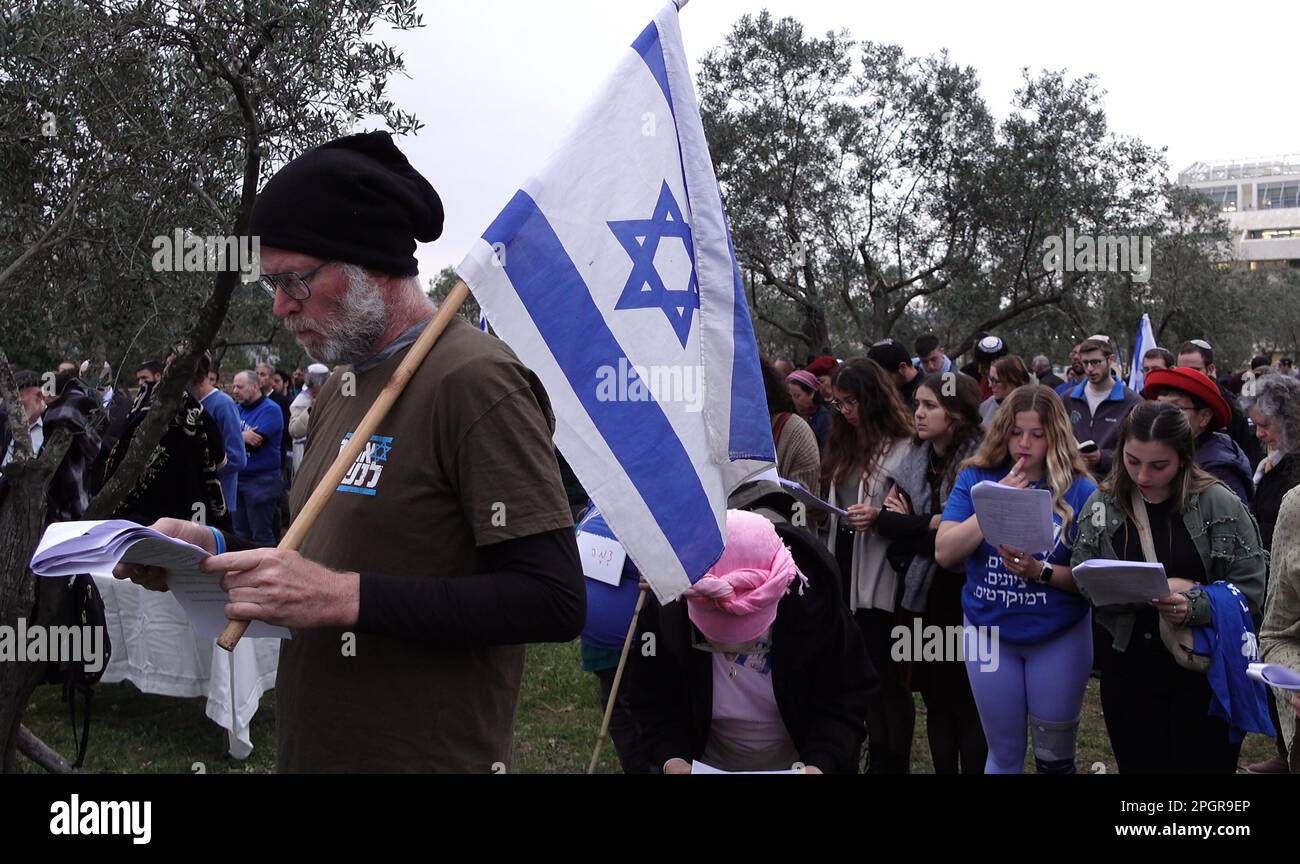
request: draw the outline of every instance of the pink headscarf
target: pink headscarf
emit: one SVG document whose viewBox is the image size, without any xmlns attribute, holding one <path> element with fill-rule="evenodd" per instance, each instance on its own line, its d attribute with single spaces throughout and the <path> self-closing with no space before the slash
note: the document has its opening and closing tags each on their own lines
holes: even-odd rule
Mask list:
<svg viewBox="0 0 1300 864">
<path fill-rule="evenodd" d="M 817 392 L 821 384 L 814 375 L 804 370 L 797 370 L 785 376 L 787 382 L 795 381 L 802 384 L 813 392 Z"/>
<path fill-rule="evenodd" d="M 729 510 L 727 514 L 727 537 L 725 549 L 719 561 L 685 594 L 690 619 L 709 641 L 726 645 L 738 645 L 758 639 L 772 624 L 776 616 L 778 604 L 796 578 L 801 579 L 800 594 L 807 580 L 798 570 L 790 552 L 781 540 L 772 523 L 761 515 L 745 511 Z"/>
</svg>

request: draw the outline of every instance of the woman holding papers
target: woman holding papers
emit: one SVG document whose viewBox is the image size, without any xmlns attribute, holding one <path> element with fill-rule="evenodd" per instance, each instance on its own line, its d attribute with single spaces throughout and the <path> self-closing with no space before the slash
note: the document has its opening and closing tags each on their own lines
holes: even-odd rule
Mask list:
<svg viewBox="0 0 1300 864">
<path fill-rule="evenodd" d="M 970 376 L 938 373 L 927 376 L 915 389 L 915 436 L 902 461 L 891 476 L 891 488 L 877 522 L 877 533 L 890 540 L 889 558 L 904 580 L 902 608 L 916 615 L 906 624 L 925 633 L 932 627 L 962 627 L 961 589 L 965 581 L 964 573 L 939 567 L 934 560 L 934 542 L 943 509 L 962 463 L 976 452 L 982 437 L 978 383 Z M 935 660 L 914 654 L 911 658 L 911 685 L 922 694 L 927 710 L 927 733 L 935 773 L 982 773 L 987 759 L 987 746 L 962 657 L 942 657 Z"/>
<path fill-rule="evenodd" d="M 1069 420 L 1058 396 L 1048 387 L 1028 384 L 1004 399 L 977 453 L 961 471 L 946 504 L 936 538 L 935 557 L 940 567 L 967 571 L 961 600 L 967 625 L 980 629 L 968 632 L 966 665 L 989 750 L 985 773 L 1021 773 L 1024 765 L 1027 723 L 1032 735 L 1038 773 L 1075 773 L 1074 758 L 1078 724 L 1092 657 L 1091 623 L 1088 603 L 1076 592 L 1069 568 L 1070 547 L 1084 503 L 1096 488 L 1078 452 Z M 1005 546 L 994 547 L 984 538 L 972 499 L 972 487 L 985 480 L 1016 489 L 1049 489 L 1054 544 L 1045 556 Z M 990 663 L 971 656 L 972 633 L 993 633 L 999 647 Z"/>
<path fill-rule="evenodd" d="M 827 545 L 836 558 L 848 592 L 848 603 L 862 632 L 870 662 L 881 678 L 881 689 L 873 695 L 868 712 L 868 773 L 906 773 L 909 767 L 915 712 L 913 697 L 904 679 L 904 670 L 891 659 L 892 632 L 902 582 L 887 560 L 889 541 L 872 530 L 890 487 L 888 478 L 908 447 L 912 432 L 911 420 L 896 387 L 881 366 L 870 359 L 856 359 L 842 365 L 834 378 L 832 407 L 836 410 L 821 466 L 823 497 L 847 511 L 845 517 L 830 516 Z"/>
<path fill-rule="evenodd" d="M 1165 645 L 1159 632 L 1162 618 L 1175 628 L 1215 628 L 1219 609 L 1203 586 L 1225 582 L 1249 604 L 1250 617 L 1257 621 L 1264 597 L 1265 556 L 1256 524 L 1238 497 L 1213 476 L 1195 466 L 1194 438 L 1185 413 L 1169 403 L 1145 402 L 1135 407 L 1120 425 L 1115 461 L 1101 488 L 1086 504 L 1072 558 L 1075 564 L 1095 558 L 1148 562 L 1147 545 L 1168 576 L 1168 594 L 1144 606 L 1101 606 L 1096 619 L 1112 637 L 1112 645 L 1098 652 L 1102 704 L 1107 728 L 1120 773 L 1235 772 L 1240 743 L 1230 742 L 1228 722 L 1209 713 L 1213 695 L 1208 676 L 1179 666 Z M 1239 627 L 1232 645 L 1252 646 L 1254 632 L 1246 637 Z"/>
</svg>

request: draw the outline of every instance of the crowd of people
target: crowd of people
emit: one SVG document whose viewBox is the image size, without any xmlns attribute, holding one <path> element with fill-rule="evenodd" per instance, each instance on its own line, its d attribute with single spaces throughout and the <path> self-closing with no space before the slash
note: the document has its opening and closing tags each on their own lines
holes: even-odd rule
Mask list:
<svg viewBox="0 0 1300 864">
<path fill-rule="evenodd" d="M 928 747 L 937 773 L 1018 773 L 1031 747 L 1038 773 L 1074 773 L 1081 707 L 1090 675 L 1098 676 L 1107 730 L 1119 772 L 1235 771 L 1245 733 L 1277 734 L 1278 757 L 1250 771 L 1300 770 L 1294 736 L 1300 701 L 1249 683 L 1244 664 L 1258 655 L 1300 672 L 1300 389 L 1288 358 L 1220 377 L 1211 343 L 1197 339 L 1135 357 L 1146 377 L 1140 394 L 1126 385 L 1110 338 L 1081 339 L 1059 378 L 1045 355 L 1024 363 L 998 335 L 980 334 L 970 364 L 958 369 L 937 337 L 875 343 L 864 356 L 841 362 L 827 352 L 797 368 L 784 358 L 763 365 L 778 475 L 799 481 L 826 504 L 811 508 L 769 478 L 751 480 L 730 496 L 723 556 L 677 603 L 644 605 L 610 724 L 626 772 L 689 773 L 699 761 L 727 771 L 858 772 L 865 741 L 868 773 L 905 773 L 912 764 L 916 692 L 926 704 Z M 575 530 L 610 533 L 554 449 L 555 418 L 544 387 L 503 342 L 454 317 L 296 551 L 270 548 L 285 526 L 284 490 L 297 514 L 435 312 L 419 280 L 414 249 L 442 232 L 442 200 L 383 132 L 345 136 L 303 153 L 271 177 L 256 198 L 249 231 L 262 238 L 262 285 L 306 352 L 322 363 L 291 375 L 263 366 L 220 379 L 202 356 L 176 413 L 116 513 L 212 552 L 203 564 L 229 593 L 228 616 L 290 627 L 277 676 L 277 768 L 282 771 L 496 771 L 510 763 L 526 643 L 582 639 L 581 660 L 609 696 L 641 587 L 630 559 L 617 586 L 584 577 Z M 83 366 L 15 376 L 34 446 L 41 447 L 45 403 L 74 387 L 91 405 L 98 450 L 86 481 L 93 490 L 115 476 L 176 352 L 139 368 L 134 402 Z M 980 482 L 1049 492 L 1053 535 L 1046 553 L 989 543 L 974 503 Z M 1097 606 L 1081 588 L 1074 569 L 1097 558 L 1163 564 L 1168 584 L 1149 603 Z M 958 650 L 907 652 L 917 628 L 961 633 Z M 165 572 L 120 564 L 114 575 L 163 591 Z M 7 461 L 15 449 L 5 421 L 0 446 Z M 329 368 L 349 367 L 351 393 Z"/>
<path fill-rule="evenodd" d="M 1289 492 L 1300 484 L 1300 383 L 1287 357 L 1275 367 L 1264 357 L 1219 381 L 1213 347 L 1201 338 L 1143 353 L 1141 393 L 1128 387 L 1110 338 L 1097 334 L 1077 343 L 1060 377 L 1043 354 L 1027 363 L 995 335 L 981 334 L 971 364 L 958 369 L 935 336 L 921 336 L 911 352 L 894 339 L 874 344 L 862 358 L 813 357 L 800 369 L 784 359 L 762 361 L 780 477 L 795 480 L 844 513 L 799 521 L 773 491 L 732 495 L 725 556 L 682 602 L 642 614 L 637 633 L 670 636 L 675 647 L 667 660 L 632 653 L 610 731 L 627 772 L 686 773 L 699 761 L 720 769 L 857 771 L 864 743 L 867 773 L 903 773 L 910 770 L 917 692 L 924 702 L 930 759 L 937 773 L 1020 773 L 1030 747 L 1037 773 L 1074 773 L 1079 725 L 1088 678 L 1097 677 L 1107 734 L 1119 773 L 1235 773 L 1245 733 L 1276 734 L 1277 757 L 1242 768 L 1252 773 L 1285 773 L 1293 766 L 1295 701 L 1247 681 L 1245 663 L 1260 656 L 1297 667 L 1300 621 L 1296 573 L 1269 573 L 1269 560 L 1291 560 L 1297 551 L 1276 549 L 1275 537 L 1294 537 L 1300 525 L 1279 529 Z M 1046 555 L 988 543 L 980 527 L 971 490 L 982 481 L 1051 491 L 1055 545 Z M 1094 605 L 1073 577 L 1073 567 L 1095 559 L 1161 563 L 1168 590 L 1145 605 Z M 605 697 L 634 598 L 588 580 L 589 616 L 583 636 L 584 668 L 602 674 Z M 962 632 L 960 656 L 911 657 L 914 628 Z M 976 640 L 996 630 L 997 662 L 977 652 Z M 801 532 L 829 555 L 830 567 L 795 541 Z M 806 705 L 793 706 L 798 677 Z"/>
<path fill-rule="evenodd" d="M 317 363 L 291 373 L 262 363 L 223 379 L 207 352 L 201 355 L 178 408 L 136 482 L 126 493 L 113 516 L 148 524 L 160 518 L 182 518 L 227 529 L 261 545 L 274 545 L 288 523 L 287 495 L 293 481 L 295 444 L 301 454 L 312 400 L 330 371 Z M 92 374 L 89 362 L 63 361 L 47 373 L 18 368 L 12 369 L 31 436 L 33 453 L 39 455 L 44 440 L 44 413 L 72 383 L 97 397 L 89 419 L 98 449 L 83 481 L 90 496 L 95 495 L 119 468 L 133 439 L 155 403 L 160 379 L 180 352 L 175 345 L 163 360 L 143 362 L 135 372 L 135 386 L 130 392 L 116 387 L 112 366 L 106 363 Z M 3 445 L 3 465 L 13 459 L 14 445 L 4 409 L 0 405 L 0 441 Z M 300 427 L 292 427 L 293 418 L 300 418 Z"/>
</svg>

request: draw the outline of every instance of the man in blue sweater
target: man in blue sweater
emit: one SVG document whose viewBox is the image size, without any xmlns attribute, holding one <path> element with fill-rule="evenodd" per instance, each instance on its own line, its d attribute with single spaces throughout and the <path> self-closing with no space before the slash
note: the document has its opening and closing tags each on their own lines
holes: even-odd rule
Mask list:
<svg viewBox="0 0 1300 864">
<path fill-rule="evenodd" d="M 234 376 L 233 395 L 238 404 L 243 438 L 247 454 L 247 461 L 238 478 L 235 530 L 238 535 L 263 545 L 273 546 L 277 541 L 274 529 L 274 516 L 281 489 L 281 438 L 284 431 L 283 417 L 280 407 L 261 393 L 256 373 L 246 369 Z"/>
<path fill-rule="evenodd" d="M 207 351 L 199 357 L 189 390 L 206 412 L 211 415 L 220 430 L 227 461 L 217 472 L 228 512 L 232 521 L 238 508 L 237 492 L 238 478 L 247 461 L 247 453 L 242 435 L 243 429 L 239 409 L 232 398 L 212 385 L 209 374 L 211 370 L 211 358 Z"/>
</svg>

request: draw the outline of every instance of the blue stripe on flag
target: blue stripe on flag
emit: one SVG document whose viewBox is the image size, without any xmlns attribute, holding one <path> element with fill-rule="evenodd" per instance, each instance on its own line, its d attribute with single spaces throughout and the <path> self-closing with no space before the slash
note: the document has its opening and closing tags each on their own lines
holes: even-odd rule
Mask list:
<svg viewBox="0 0 1300 864">
<path fill-rule="evenodd" d="M 765 387 L 762 381 L 757 344 L 749 314 L 742 275 L 737 262 L 728 220 L 724 207 L 723 224 L 733 271 L 733 361 L 731 385 L 731 409 L 728 447 L 730 459 L 758 459 L 775 461 L 774 445 L 769 426 L 765 421 L 768 416 Z"/>
<path fill-rule="evenodd" d="M 632 44 L 632 48 L 643 58 L 661 90 L 675 120 L 675 113 L 670 93 L 665 63 L 659 39 L 659 33 L 655 22 L 651 21 Z"/>
<path fill-rule="evenodd" d="M 617 460 L 641 496 L 689 575 L 696 579 L 715 561 L 719 537 L 716 520 L 693 463 L 660 406 L 654 400 L 607 403 L 597 399 L 598 368 L 618 364 L 626 355 L 591 296 L 587 285 L 535 201 L 520 189 L 482 236 L 487 244 L 508 243 L 505 273 L 575 394 Z M 708 551 L 711 560 L 698 560 L 699 551 Z"/>
</svg>

